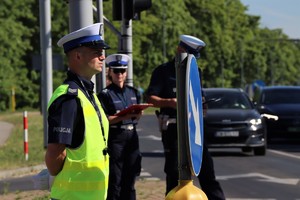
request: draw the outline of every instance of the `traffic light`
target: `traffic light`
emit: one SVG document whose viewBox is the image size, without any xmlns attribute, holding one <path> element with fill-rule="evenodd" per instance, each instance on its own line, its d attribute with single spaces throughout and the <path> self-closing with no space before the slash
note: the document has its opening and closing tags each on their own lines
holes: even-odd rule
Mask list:
<svg viewBox="0 0 300 200">
<path fill-rule="evenodd" d="M 124 0 L 124 18 L 128 20 L 133 19 L 140 19 L 140 12 L 146 10 L 150 8 L 152 4 L 152 0 Z"/>
<path fill-rule="evenodd" d="M 122 0 L 114 0 L 112 1 L 113 5 L 112 3 L 113 7 L 112 5 L 113 9 L 113 20 L 118 20 L 116 21 L 120 20 L 118 21 L 122 20 Z"/>
<path fill-rule="evenodd" d="M 152 4 L 152 0 L 113 0 L 113 19 L 116 20 L 122 20 L 122 3 L 123 5 L 123 18 L 128 20 L 133 19 L 139 19 L 140 13 L 141 12 L 150 8 Z"/>
</svg>

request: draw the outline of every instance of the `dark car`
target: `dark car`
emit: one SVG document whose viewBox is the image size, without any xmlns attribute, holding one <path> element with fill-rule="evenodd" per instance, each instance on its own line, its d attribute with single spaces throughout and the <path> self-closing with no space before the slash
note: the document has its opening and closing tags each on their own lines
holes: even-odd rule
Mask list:
<svg viewBox="0 0 300 200">
<path fill-rule="evenodd" d="M 224 147 L 236 148 L 240 148 L 245 152 L 249 152 L 253 149 L 254 155 L 266 155 L 266 130 L 264 120 L 256 109 L 246 93 L 242 89 L 232 88 L 203 88 L 208 106 L 207 114 L 204 118 L 204 134 L 207 145 L 211 148 L 217 147 L 226 148 Z"/>
<path fill-rule="evenodd" d="M 267 87 L 263 87 L 257 90 L 253 98 L 254 103 L 258 111 L 265 116 L 266 120 L 268 141 L 275 138 L 300 138 L 300 86 L 269 86 Z"/>
</svg>

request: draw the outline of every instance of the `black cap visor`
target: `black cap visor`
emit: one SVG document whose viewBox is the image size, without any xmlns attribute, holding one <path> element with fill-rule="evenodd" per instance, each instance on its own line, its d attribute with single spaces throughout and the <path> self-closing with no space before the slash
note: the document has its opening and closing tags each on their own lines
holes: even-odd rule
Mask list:
<svg viewBox="0 0 300 200">
<path fill-rule="evenodd" d="M 107 50 L 105 49 L 110 49 L 110 46 L 103 41 L 101 40 L 97 41 L 94 41 L 88 42 L 81 44 L 81 46 L 90 47 L 88 48 L 97 49 L 102 49 Z"/>
</svg>

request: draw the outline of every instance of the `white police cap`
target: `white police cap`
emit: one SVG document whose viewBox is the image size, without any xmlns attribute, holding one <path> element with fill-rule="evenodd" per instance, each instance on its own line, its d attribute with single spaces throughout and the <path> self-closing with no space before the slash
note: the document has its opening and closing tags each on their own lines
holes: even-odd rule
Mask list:
<svg viewBox="0 0 300 200">
<path fill-rule="evenodd" d="M 128 55 L 124 54 L 113 54 L 108 56 L 107 56 L 105 60 L 107 65 L 108 65 L 110 69 L 111 68 L 115 69 L 117 68 L 122 69 L 126 69 L 128 67 L 128 63 L 130 59 L 130 58 Z"/>
<path fill-rule="evenodd" d="M 206 44 L 201 40 L 193 36 L 187 35 L 181 35 L 180 37 L 180 41 L 179 46 L 183 47 L 187 52 L 187 53 L 194 54 L 195 57 L 198 58 L 200 57 L 200 51 Z"/>
<path fill-rule="evenodd" d="M 103 25 L 103 23 L 96 23 L 80 29 L 70 33 L 66 35 L 59 40 L 57 44 L 59 47 L 63 47 L 65 53 L 73 49 L 81 46 L 85 46 L 90 48 L 101 49 L 106 49 L 110 48 L 104 41 L 102 37 Z"/>
</svg>

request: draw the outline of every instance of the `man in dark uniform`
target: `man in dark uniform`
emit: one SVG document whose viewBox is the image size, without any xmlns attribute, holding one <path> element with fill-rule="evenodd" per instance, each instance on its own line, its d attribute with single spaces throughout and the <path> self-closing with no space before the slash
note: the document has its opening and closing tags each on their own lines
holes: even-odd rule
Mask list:
<svg viewBox="0 0 300 200">
<path fill-rule="evenodd" d="M 108 121 L 99 101 L 93 91 L 94 84 L 91 81 L 92 76 L 102 71 L 103 64 L 105 57 L 102 51 L 110 47 L 103 40 L 101 36 L 102 23 L 98 23 L 83 28 L 73 32 L 65 36 L 58 41 L 58 46 L 63 47 L 68 59 L 69 69 L 67 73 L 67 78 L 62 85 L 55 90 L 49 102 L 48 109 L 48 144 L 45 159 L 46 165 L 51 175 L 55 176 L 53 184 L 51 188 L 51 199 L 98 199 L 105 200 L 107 195 L 109 166 L 109 161 L 107 153 Z"/>
<path fill-rule="evenodd" d="M 178 181 L 179 177 L 178 172 L 178 151 L 177 128 L 177 113 L 176 84 L 176 79 L 175 58 L 173 60 L 159 66 L 153 71 L 150 83 L 146 92 L 147 102 L 152 104 L 156 107 L 160 107 L 159 118 L 161 125 L 160 129 L 162 133 L 162 142 L 164 147 L 165 161 L 164 170 L 166 174 L 166 194 L 178 185 Z M 205 144 L 204 143 L 203 152 L 202 165 L 200 173 L 198 177 L 201 187 L 209 199 L 214 200 L 224 200 L 225 198 L 223 192 L 219 183 L 216 179 L 214 171 L 213 161 Z M 178 53 L 185 53 L 193 54 L 197 58 L 201 57 L 199 51 L 206 44 L 195 37 L 185 35 L 181 35 L 179 44 L 177 50 Z"/>
<path fill-rule="evenodd" d="M 110 169 L 108 195 L 107 200 L 136 200 L 135 183 L 135 178 L 139 175 L 141 168 L 141 154 L 139 150 L 139 140 L 136 129 L 136 125 L 142 114 L 142 110 L 136 113 L 129 113 L 122 115 L 118 115 L 119 112 L 134 104 L 140 104 L 140 96 L 138 92 L 135 88 L 125 85 L 127 65 L 130 57 L 124 54 L 114 54 L 106 57 L 106 62 L 109 67 L 108 74 L 111 84 L 104 89 L 98 96 L 99 100 L 100 100 L 109 121 L 109 132 L 108 145 L 110 157 Z"/>
</svg>

